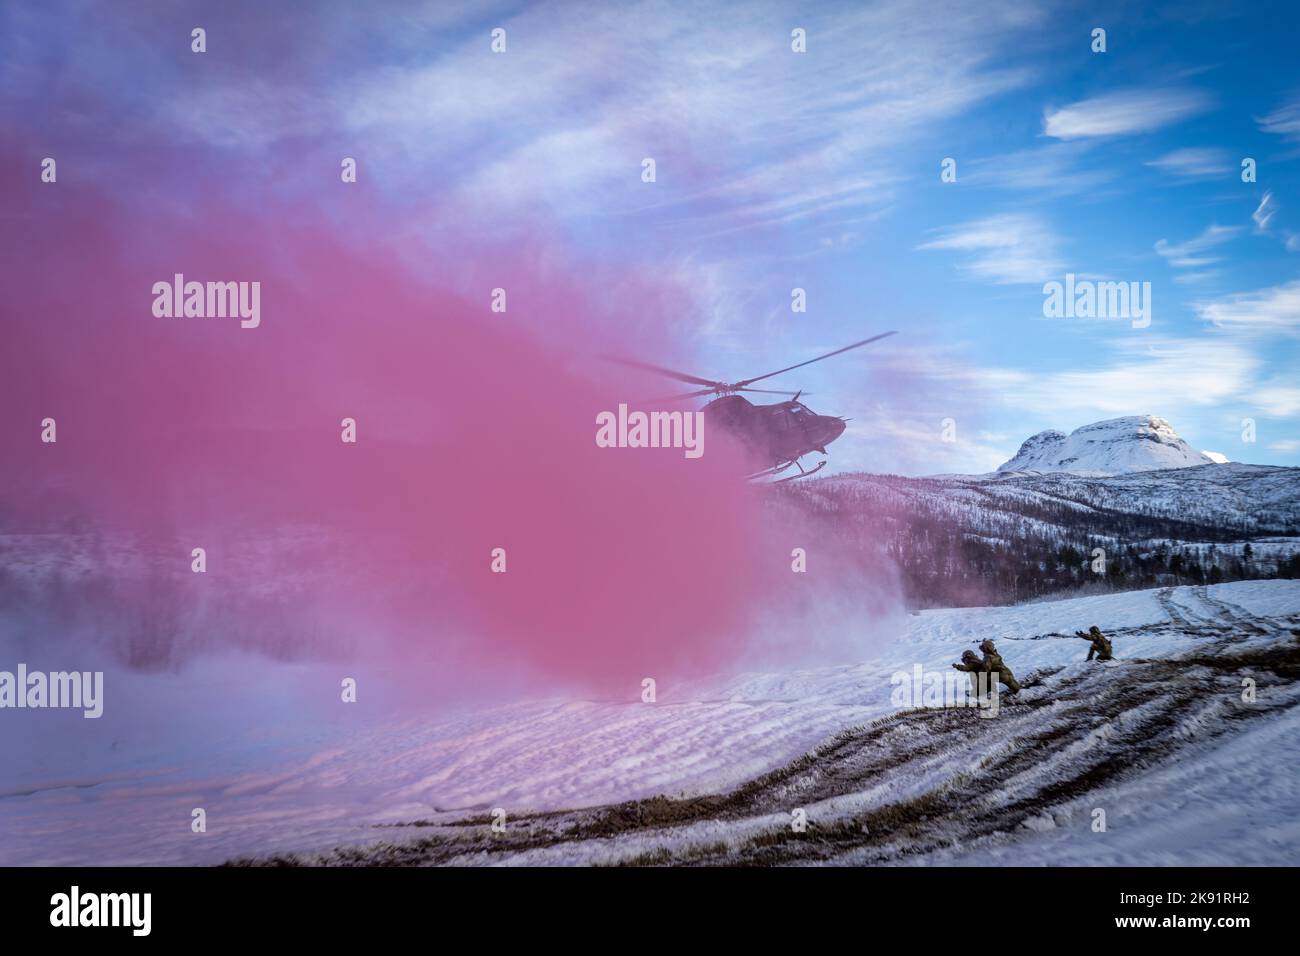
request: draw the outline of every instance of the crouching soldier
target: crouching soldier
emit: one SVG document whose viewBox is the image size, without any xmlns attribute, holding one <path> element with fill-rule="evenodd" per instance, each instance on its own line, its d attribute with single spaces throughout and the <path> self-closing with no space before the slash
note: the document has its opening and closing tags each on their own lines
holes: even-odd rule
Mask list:
<svg viewBox="0 0 1300 956">
<path fill-rule="evenodd" d="M 992 640 L 986 639 L 978 646 L 984 653 L 982 664 L 983 670 L 992 675 L 996 675 L 998 680 L 1007 686 L 1008 693 L 1015 694 L 1021 690 L 1021 686 L 998 653 Z"/>
<path fill-rule="evenodd" d="M 952 664 L 953 669 L 969 672 L 972 698 L 978 701 L 981 697 L 979 674 L 984 671 L 983 663 L 973 651 L 967 649 L 962 652 L 961 662 Z"/>
<path fill-rule="evenodd" d="M 1076 631 L 1076 637 L 1091 641 L 1091 646 L 1086 659 L 1090 662 L 1096 656 L 1097 661 L 1106 661 L 1111 660 L 1113 656 L 1111 643 L 1103 634 L 1095 624 L 1088 632 Z"/>
</svg>

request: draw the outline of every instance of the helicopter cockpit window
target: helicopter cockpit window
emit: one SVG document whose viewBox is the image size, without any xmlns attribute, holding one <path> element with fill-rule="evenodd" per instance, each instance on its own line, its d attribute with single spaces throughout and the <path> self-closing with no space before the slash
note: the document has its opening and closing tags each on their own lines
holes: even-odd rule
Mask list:
<svg viewBox="0 0 1300 956">
<path fill-rule="evenodd" d="M 806 408 L 800 405 L 795 404 L 791 404 L 784 407 L 781 413 L 776 416 L 777 425 L 783 429 L 788 429 L 796 427 L 799 423 L 806 420 L 806 416 L 810 414 Z"/>
</svg>

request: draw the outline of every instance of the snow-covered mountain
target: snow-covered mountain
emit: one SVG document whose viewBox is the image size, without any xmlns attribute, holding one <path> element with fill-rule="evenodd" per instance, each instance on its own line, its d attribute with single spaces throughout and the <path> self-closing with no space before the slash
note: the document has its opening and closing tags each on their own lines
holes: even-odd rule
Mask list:
<svg viewBox="0 0 1300 956">
<path fill-rule="evenodd" d="M 1026 440 L 1016 455 L 998 468 L 999 472 L 1062 472 L 1109 475 L 1187 467 L 1223 462 L 1223 456 L 1194 449 L 1176 433 L 1167 420 L 1148 415 L 1122 417 L 1082 426 L 1069 435 L 1055 430 L 1042 431 Z"/>
<path fill-rule="evenodd" d="M 900 569 L 907 602 L 916 606 L 948 606 L 1024 599 L 1070 589 L 1098 579 L 1085 558 L 1098 546 L 1107 554 L 1106 581 L 1114 587 L 1144 587 L 1278 576 L 1300 576 L 1300 468 L 1227 463 L 1113 474 L 1083 474 L 1066 471 L 990 473 L 986 475 L 915 478 L 851 473 L 789 484 L 773 500 L 819 517 L 827 541 L 839 541 L 848 549 L 883 546 Z"/>
</svg>

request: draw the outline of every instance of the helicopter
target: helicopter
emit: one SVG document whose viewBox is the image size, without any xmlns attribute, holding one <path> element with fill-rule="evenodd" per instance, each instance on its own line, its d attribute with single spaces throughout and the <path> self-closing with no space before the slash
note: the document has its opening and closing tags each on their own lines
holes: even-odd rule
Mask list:
<svg viewBox="0 0 1300 956">
<path fill-rule="evenodd" d="M 828 463 L 825 459 L 807 470 L 799 459 L 815 451 L 827 456 L 826 447 L 844 432 L 848 419 L 815 413 L 800 400 L 803 390 L 792 392 L 750 387 L 755 383 L 878 341 L 896 333 L 890 331 L 857 342 L 801 363 L 734 383 L 725 383 L 630 359 L 608 356 L 611 361 L 703 387 L 697 390 L 650 400 L 660 402 L 716 396 L 702 408 L 707 420 L 720 426 L 744 445 L 761 469 L 747 476 L 749 480 L 772 478 L 795 466 L 800 472 L 768 483 L 779 483 L 809 476 L 821 470 Z M 788 400 L 765 405 L 751 403 L 741 392 L 794 396 Z"/>
</svg>

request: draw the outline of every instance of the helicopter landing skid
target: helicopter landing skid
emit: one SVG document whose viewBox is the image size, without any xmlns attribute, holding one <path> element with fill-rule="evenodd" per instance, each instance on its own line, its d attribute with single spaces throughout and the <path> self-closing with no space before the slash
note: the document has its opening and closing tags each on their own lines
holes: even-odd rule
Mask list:
<svg viewBox="0 0 1300 956">
<path fill-rule="evenodd" d="M 754 474 L 748 477 L 751 481 L 778 474 L 786 470 L 792 465 L 799 467 L 799 473 L 771 481 L 761 482 L 754 482 L 760 484 L 778 484 L 809 476 L 821 470 L 828 463 L 824 459 L 814 467 L 806 470 L 798 461 L 792 461 Z"/>
<path fill-rule="evenodd" d="M 821 470 L 827 464 L 827 460 L 823 460 L 811 469 L 804 470 L 800 464 L 800 473 L 796 475 L 792 475 L 776 480 L 772 484 L 782 483 L 810 476 Z"/>
<path fill-rule="evenodd" d="M 782 472 L 789 468 L 795 462 L 786 462 L 785 464 L 764 469 L 747 476 L 747 480 L 754 481 L 761 478 L 765 478 Z"/>
</svg>

